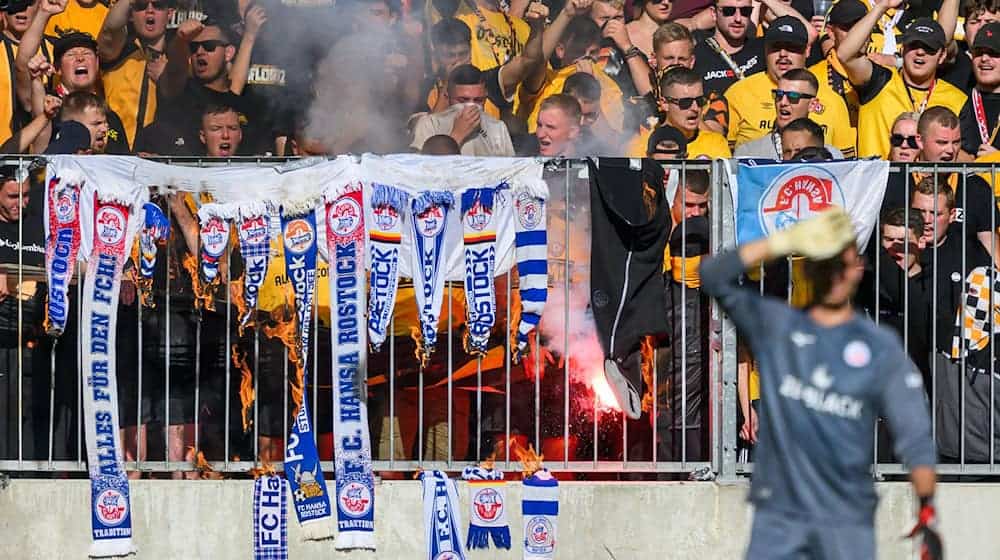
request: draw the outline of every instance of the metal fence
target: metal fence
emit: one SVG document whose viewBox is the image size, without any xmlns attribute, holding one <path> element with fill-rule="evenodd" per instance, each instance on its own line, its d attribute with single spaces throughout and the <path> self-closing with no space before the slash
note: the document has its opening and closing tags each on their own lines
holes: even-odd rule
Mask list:
<svg viewBox="0 0 1000 560">
<path fill-rule="evenodd" d="M 534 446 L 551 470 L 588 479 L 682 477 L 699 470 L 729 481 L 753 469 L 738 437 L 738 337 L 730 322 L 697 289 L 680 280 L 664 282 L 671 332 L 646 340 L 642 352 L 648 397 L 642 419 L 633 421 L 617 410 L 603 378 L 603 359 L 589 315 L 590 240 L 589 181 L 584 162 L 575 160 L 548 162 L 549 300 L 534 341 L 536 350 L 518 363 L 511 360 L 516 311 L 516 273 L 508 272 L 497 279 L 498 316 L 487 357 L 473 360 L 462 348 L 464 290 L 460 283 L 448 284 L 441 328 L 447 338 L 425 368 L 414 357 L 413 319 L 403 283 L 386 345 L 368 359 L 369 409 L 375 470 L 387 475 L 420 469 L 456 470 L 494 454 L 506 470 L 517 465 L 509 445 Z M 137 304 L 119 306 L 119 393 L 129 471 L 194 473 L 195 451 L 203 452 L 202 472 L 243 473 L 265 461 L 280 465 L 288 422 L 295 405 L 295 363 L 289 360 L 290 309 L 280 304 L 259 312 L 255 326 L 240 334 L 234 290 L 240 277 L 227 266 L 225 292 L 218 297 L 215 313 L 194 313 L 191 295 L 171 288 L 171 282 L 183 283 L 185 271 L 181 256 L 169 246 L 161 254 L 166 270 L 161 299 L 153 309 Z M 22 243 L 15 262 L 1 263 L 14 290 L 0 307 L 0 471 L 85 473 L 78 341 L 69 331 L 55 344 L 40 332 L 38 268 L 25 265 Z M 323 468 L 333 471 L 330 342 L 318 296 L 314 318 L 309 378 L 302 397 L 310 401 Z M 733 200 L 722 161 L 668 164 L 669 184 L 687 185 L 689 173 L 708 173 L 711 185 L 708 218 L 712 252 L 734 245 Z M 975 463 L 966 457 L 966 386 L 960 390 L 961 456 L 940 469 L 953 474 L 998 474 L 991 444 L 987 461 Z M 974 170 L 996 175 L 994 166 L 893 166 L 892 173 L 904 173 L 908 192 L 911 172 L 939 174 Z M 890 461 L 873 466 L 876 476 L 905 473 L 885 452 L 885 437 L 876 428 L 876 456 Z M 163 160 L 180 165 L 269 165 L 279 160 Z M 903 283 L 902 338 L 910 348 L 916 338 L 910 331 L 909 284 Z M 937 361 L 931 359 L 931 396 L 937 429 L 940 402 Z M 686 243 L 680 243 L 680 279 L 695 265 Z M 989 357 L 989 403 L 994 403 L 995 359 Z M 877 257 L 873 261 L 875 285 L 888 274 Z M 989 407 L 989 442 L 996 442 L 993 407 Z M 878 321 L 885 316 L 877 296 L 871 314 Z M 79 301 L 81 282 L 71 289 L 71 298 Z M 789 273 L 787 298 L 797 289 Z M 678 225 L 682 239 L 687 233 L 688 219 Z M 18 221 L 17 240 L 29 240 Z M 689 191 L 680 188 L 682 208 Z M 167 244 L 184 242 L 173 234 Z M 963 174 L 962 193 L 970 193 Z M 272 287 L 280 294 L 280 276 Z"/>
</svg>

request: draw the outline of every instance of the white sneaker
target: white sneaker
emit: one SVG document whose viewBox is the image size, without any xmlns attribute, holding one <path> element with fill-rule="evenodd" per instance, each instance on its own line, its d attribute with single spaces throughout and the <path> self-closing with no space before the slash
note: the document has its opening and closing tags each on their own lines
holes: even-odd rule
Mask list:
<svg viewBox="0 0 1000 560">
<path fill-rule="evenodd" d="M 642 402 L 642 397 L 639 391 L 635 386 L 623 373 L 619 365 L 613 359 L 606 359 L 604 369 L 605 377 L 620 407 L 629 418 L 640 419 L 642 412 L 641 406 Z"/>
</svg>

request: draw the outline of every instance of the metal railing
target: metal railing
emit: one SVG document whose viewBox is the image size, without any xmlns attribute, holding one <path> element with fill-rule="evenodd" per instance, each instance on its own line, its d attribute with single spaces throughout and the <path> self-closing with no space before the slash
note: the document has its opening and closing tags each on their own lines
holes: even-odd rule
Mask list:
<svg viewBox="0 0 1000 560">
<path fill-rule="evenodd" d="M 701 469 L 728 481 L 752 470 L 752 464 L 738 459 L 737 393 L 738 335 L 719 309 L 686 283 L 667 281 L 672 333 L 648 341 L 644 349 L 648 405 L 640 420 L 630 422 L 615 406 L 603 379 L 602 356 L 588 313 L 590 266 L 590 188 L 585 165 L 581 160 L 548 161 L 549 298 L 540 329 L 533 334 L 536 350 L 514 364 L 511 318 L 516 314 L 516 273 L 507 272 L 497 278 L 498 314 L 486 359 L 471 359 L 461 345 L 463 286 L 448 284 L 441 328 L 447 338 L 424 368 L 414 358 L 404 283 L 384 350 L 368 356 L 369 410 L 375 470 L 384 474 L 425 469 L 456 470 L 496 453 L 505 469 L 516 468 L 516 458 L 505 451 L 512 441 L 540 451 L 548 468 L 583 478 L 685 476 Z M 132 346 L 134 373 L 119 363 L 119 395 L 131 394 L 135 426 L 124 437 L 130 471 L 183 473 L 195 471 L 188 448 L 204 452 L 207 468 L 222 473 L 243 473 L 265 461 L 280 465 L 290 415 L 295 367 L 284 344 L 268 335 L 287 326 L 289 314 L 258 312 L 258 325 L 240 337 L 232 288 L 239 278 L 229 266 L 214 316 L 195 315 L 189 297 L 178 297 L 169 287 L 187 274 L 171 246 L 184 241 L 174 234 L 159 257 L 178 274 L 166 277 L 162 301 L 153 309 L 124 305 L 119 310 L 119 355 L 125 339 Z M 0 311 L 0 471 L 85 473 L 78 352 L 67 351 L 79 341 L 68 332 L 54 345 L 40 333 L 39 296 L 29 296 L 25 288 L 40 279 L 37 270 L 24 266 L 22 250 L 6 268 L 14 293 Z M 311 405 L 323 469 L 333 471 L 329 333 L 314 312 L 310 382 L 302 395 Z M 675 184 L 686 185 L 689 172 L 708 172 L 711 183 L 709 219 L 712 252 L 734 245 L 733 199 L 722 162 L 675 162 L 666 166 Z M 999 475 L 992 444 L 986 463 L 967 461 L 965 438 L 966 391 L 962 384 L 959 403 L 962 415 L 961 456 L 940 468 L 950 474 Z M 996 175 L 996 166 L 924 165 L 906 169 L 894 164 L 892 173 L 978 171 Z M 284 160 L 235 158 L 230 160 L 164 159 L 160 161 L 184 165 L 270 165 Z M 937 428 L 939 400 L 937 363 L 931 359 L 931 401 Z M 903 466 L 890 461 L 873 466 L 877 476 L 904 474 Z M 244 430 L 240 387 L 253 392 Z M 989 358 L 989 403 L 994 403 L 995 358 Z M 914 342 L 904 312 L 902 338 L 909 349 Z M 988 419 L 990 442 L 996 441 L 993 408 Z M 681 267 L 688 265 L 687 243 L 680 243 Z M 696 361 L 689 336 L 704 345 Z M 875 283 L 887 272 L 875 258 Z M 872 317 L 882 320 L 877 297 Z M 79 302 L 79 282 L 69 293 Z M 908 289 L 904 286 L 904 310 L 908 310 Z M 968 195 L 967 178 L 962 174 L 962 189 Z M 876 457 L 883 439 L 876 433 Z M 677 226 L 685 237 L 687 219 Z M 18 239 L 27 239 L 19 222 Z M 691 313 L 705 314 L 696 323 Z"/>
</svg>

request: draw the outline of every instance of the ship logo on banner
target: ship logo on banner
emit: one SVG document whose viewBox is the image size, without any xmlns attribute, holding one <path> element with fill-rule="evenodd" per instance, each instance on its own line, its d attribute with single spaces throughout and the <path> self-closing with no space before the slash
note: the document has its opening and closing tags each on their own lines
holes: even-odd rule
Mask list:
<svg viewBox="0 0 1000 560">
<path fill-rule="evenodd" d="M 524 230 L 533 230 L 539 225 L 540 215 L 542 211 L 540 201 L 537 197 L 533 196 L 523 191 L 518 194 L 516 203 L 517 215 L 520 224 Z"/>
<path fill-rule="evenodd" d="M 815 163 L 761 163 L 751 160 L 741 160 L 737 166 L 736 181 L 736 226 L 738 243 L 743 244 L 766 236 L 789 227 L 800 221 L 808 219 L 829 206 L 839 206 L 844 208 L 854 223 L 859 247 L 863 250 L 876 224 L 889 172 L 888 162 L 876 160 L 846 161 Z"/>
<path fill-rule="evenodd" d="M 119 209 L 111 206 L 104 206 L 98 210 L 95 220 L 97 231 L 97 235 L 102 242 L 110 245 L 115 244 L 121 241 L 125 234 L 125 216 Z"/>
<path fill-rule="evenodd" d="M 372 499 L 370 490 L 363 484 L 351 481 L 340 492 L 339 498 L 345 512 L 352 517 L 365 517 L 371 508 Z"/>
<path fill-rule="evenodd" d="M 503 501 L 499 492 L 492 488 L 484 488 L 475 493 L 473 500 L 476 515 L 480 519 L 486 522 L 491 522 L 496 520 L 502 511 L 503 507 Z"/>
<path fill-rule="evenodd" d="M 313 229 L 305 219 L 301 218 L 289 220 L 283 231 L 286 249 L 296 255 L 300 255 L 306 252 L 309 248 L 313 241 L 314 235 Z"/>
<path fill-rule="evenodd" d="M 96 513 L 101 522 L 107 526 L 111 527 L 119 525 L 125 520 L 128 509 L 127 501 L 124 495 L 114 488 L 107 488 L 99 494 L 95 502 L 97 509 Z"/>
<path fill-rule="evenodd" d="M 359 204 L 352 198 L 346 197 L 342 197 L 328 207 L 328 223 L 332 226 L 335 233 L 340 236 L 348 236 L 355 232 L 362 224 L 361 216 L 363 211 Z"/>
<path fill-rule="evenodd" d="M 430 238 L 435 236 L 441 231 L 444 226 L 444 211 L 440 205 L 431 205 L 425 210 L 416 215 L 417 228 L 421 235 Z"/>
</svg>

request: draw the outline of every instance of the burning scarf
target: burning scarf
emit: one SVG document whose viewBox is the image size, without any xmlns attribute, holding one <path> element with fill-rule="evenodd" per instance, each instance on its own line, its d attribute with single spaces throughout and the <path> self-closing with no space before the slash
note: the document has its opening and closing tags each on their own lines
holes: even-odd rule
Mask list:
<svg viewBox="0 0 1000 560">
<path fill-rule="evenodd" d="M 436 344 L 440 311 L 443 299 L 445 280 L 442 261 L 448 213 L 454 202 L 452 193 L 445 191 L 429 191 L 423 193 L 412 201 L 413 226 L 414 230 L 413 274 L 415 297 L 421 325 L 422 341 L 417 352 L 422 365 L 427 364 Z"/>
<path fill-rule="evenodd" d="M 558 481 L 545 469 L 541 469 L 523 481 L 522 513 L 524 524 L 524 560 L 551 560 L 554 556 L 555 547 L 557 542 L 557 520 L 559 504 Z"/>
<path fill-rule="evenodd" d="M 334 383 L 333 407 L 335 442 L 335 468 L 337 499 L 338 533 L 335 549 L 367 548 L 375 550 L 374 525 L 374 478 L 372 473 L 371 452 L 366 402 L 366 370 L 367 346 L 365 342 L 366 328 L 364 321 L 365 297 L 365 244 L 364 211 L 361 185 L 350 185 L 340 196 L 326 202 L 326 231 L 330 270 L 329 278 L 331 299 L 331 346 L 334 350 L 333 363 L 338 373 Z"/>
<path fill-rule="evenodd" d="M 241 329 L 245 327 L 256 309 L 259 291 L 266 276 L 270 254 L 270 214 L 266 203 L 250 203 L 241 206 L 237 212 L 237 234 L 245 269 L 244 276 L 244 299 L 246 306 L 246 312 L 240 319 L 239 324 Z"/>
<path fill-rule="evenodd" d="M 136 286 L 140 296 L 141 305 L 152 308 L 155 304 L 152 295 L 152 287 L 159 244 L 170 238 L 170 225 L 169 220 L 157 204 L 148 202 L 143 205 L 144 213 L 144 219 L 137 244 L 138 251 L 133 255 L 138 273 L 135 278 Z"/>
<path fill-rule="evenodd" d="M 285 479 L 273 474 L 259 477 L 254 481 L 253 502 L 253 548 L 254 560 L 287 560 L 288 556 L 287 523 L 287 491 L 288 483 Z"/>
<path fill-rule="evenodd" d="M 542 198 L 535 196 L 523 190 L 516 197 L 515 243 L 521 305 L 520 321 L 518 326 L 517 353 L 522 354 L 528 344 L 528 336 L 537 326 L 547 298 L 547 240 L 545 202 Z"/>
<path fill-rule="evenodd" d="M 375 227 L 369 230 L 371 257 L 371 275 L 368 307 L 368 332 L 373 352 L 378 352 L 383 344 L 391 320 L 398 288 L 399 276 L 399 254 L 405 210 L 409 197 L 405 192 L 394 187 L 380 184 L 373 184 L 370 203 Z"/>
<path fill-rule="evenodd" d="M 68 288 L 74 272 L 81 242 L 80 215 L 80 191 L 84 181 L 82 177 L 66 171 L 63 177 L 56 176 L 50 169 L 46 192 L 47 223 L 46 240 L 46 266 L 48 290 L 46 313 L 46 331 L 50 336 L 57 337 L 62 334 L 67 321 L 68 305 Z"/>
<path fill-rule="evenodd" d="M 92 499 L 92 532 L 91 557 L 123 556 L 133 552 L 129 486 L 125 470 L 119 433 L 116 373 L 116 330 L 119 290 L 128 243 L 130 207 L 113 197 L 99 193 L 95 195 L 92 252 L 89 259 L 83 291 L 81 341 L 82 376 L 86 443 Z"/>
<path fill-rule="evenodd" d="M 466 353 L 478 356 L 484 356 L 496 314 L 496 299 L 494 282 L 496 245 L 496 226 L 493 219 L 495 188 L 477 188 L 465 191 L 461 197 L 461 207 L 463 228 L 467 322 L 467 332 L 465 342 Z"/>
<path fill-rule="evenodd" d="M 427 560 L 446 558 L 454 560 L 465 560 L 466 554 L 460 535 L 461 518 L 457 508 L 459 503 L 455 484 L 443 471 L 423 471 L 420 475 L 422 483 L 425 532 L 427 547 Z"/>
<path fill-rule="evenodd" d="M 313 436 L 306 399 L 303 398 L 292 426 L 285 452 L 284 469 L 291 488 L 297 517 L 307 540 L 322 540 L 333 536 L 333 530 L 328 521 L 331 516 L 330 504 Z M 307 385 L 308 369 L 306 365 L 312 315 L 312 305 L 315 288 L 317 248 L 315 210 L 302 204 L 300 208 L 282 207 L 281 212 L 281 221 L 286 269 L 287 274 L 293 286 L 297 316 L 299 354 L 303 373 L 301 384 L 303 388 Z"/>
<path fill-rule="evenodd" d="M 468 482 L 470 497 L 470 524 L 466 544 L 469 550 L 489 548 L 489 539 L 491 535 L 496 548 L 511 549 L 511 537 L 506 514 L 506 504 L 504 474 L 502 470 L 494 468 L 488 469 L 477 466 L 469 466 L 464 469 L 462 478 Z"/>
<path fill-rule="evenodd" d="M 214 297 L 215 292 L 220 284 L 219 269 L 219 262 L 227 248 L 229 240 L 229 223 L 221 205 L 216 203 L 205 203 L 198 210 L 198 216 L 200 224 L 201 263 L 200 274 L 205 294 Z"/>
</svg>

